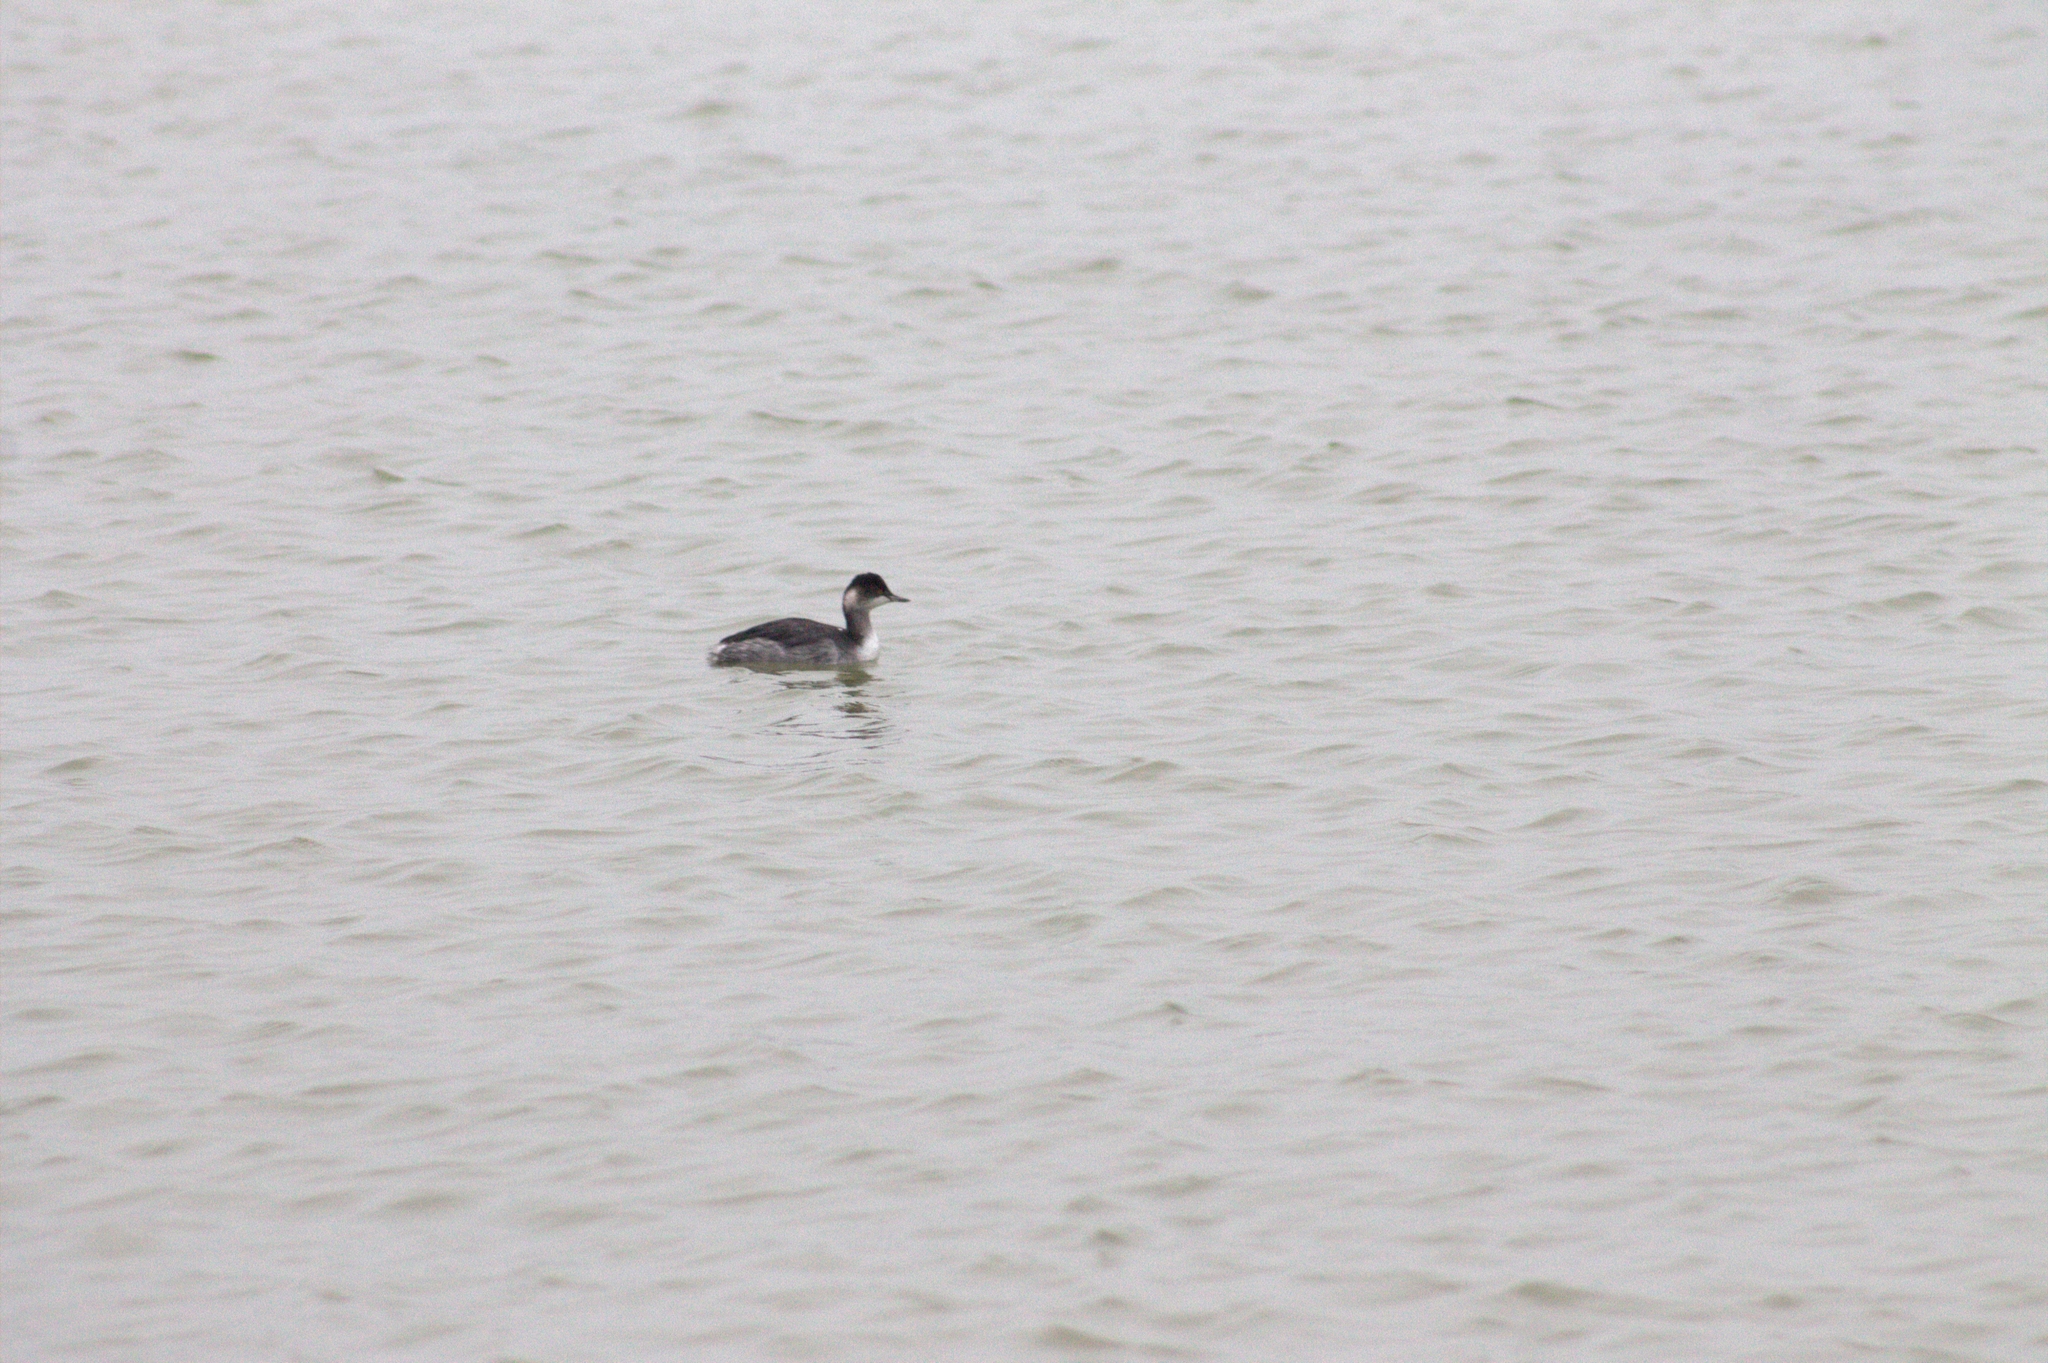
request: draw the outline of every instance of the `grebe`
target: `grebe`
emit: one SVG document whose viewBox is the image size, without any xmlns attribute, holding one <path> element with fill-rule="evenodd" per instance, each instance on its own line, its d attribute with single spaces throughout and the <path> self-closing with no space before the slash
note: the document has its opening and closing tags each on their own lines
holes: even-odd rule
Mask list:
<svg viewBox="0 0 2048 1363">
<path fill-rule="evenodd" d="M 764 623 L 723 638 L 707 657 L 712 666 L 741 666 L 764 670 L 847 668 L 875 661 L 881 648 L 870 615 L 874 607 L 887 602 L 905 602 L 909 599 L 895 595 L 877 573 L 862 573 L 853 578 L 842 594 L 845 629 L 803 618 L 786 618 Z"/>
</svg>

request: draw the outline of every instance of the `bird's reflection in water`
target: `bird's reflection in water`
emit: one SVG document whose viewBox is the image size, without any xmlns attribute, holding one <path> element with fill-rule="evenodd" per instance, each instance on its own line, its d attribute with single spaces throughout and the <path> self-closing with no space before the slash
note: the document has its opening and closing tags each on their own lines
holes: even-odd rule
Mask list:
<svg viewBox="0 0 2048 1363">
<path fill-rule="evenodd" d="M 869 700 L 866 689 L 873 679 L 872 674 L 861 668 L 847 668 L 826 677 L 786 678 L 781 681 L 782 690 L 795 693 L 841 693 L 833 710 L 841 719 L 827 722 L 821 714 L 797 714 L 777 721 L 769 727 L 780 732 L 855 741 L 876 746 L 891 736 L 891 726 L 886 715 Z"/>
</svg>

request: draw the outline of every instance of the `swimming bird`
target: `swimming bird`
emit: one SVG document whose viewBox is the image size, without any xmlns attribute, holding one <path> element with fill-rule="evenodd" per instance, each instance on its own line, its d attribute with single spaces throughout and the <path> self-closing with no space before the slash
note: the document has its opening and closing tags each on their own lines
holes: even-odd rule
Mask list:
<svg viewBox="0 0 2048 1363">
<path fill-rule="evenodd" d="M 879 656 L 880 644 L 869 613 L 885 602 L 905 602 L 909 599 L 895 595 L 877 573 L 861 573 L 853 578 L 842 594 L 845 629 L 804 618 L 784 618 L 760 624 L 723 638 L 706 659 L 712 666 L 741 666 L 762 670 L 825 669 L 851 667 L 872 662 Z"/>
</svg>

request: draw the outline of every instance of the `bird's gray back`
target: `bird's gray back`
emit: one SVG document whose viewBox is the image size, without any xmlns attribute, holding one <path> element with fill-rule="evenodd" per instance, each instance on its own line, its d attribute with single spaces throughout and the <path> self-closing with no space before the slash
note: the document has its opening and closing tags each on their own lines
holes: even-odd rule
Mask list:
<svg viewBox="0 0 2048 1363">
<path fill-rule="evenodd" d="M 719 643 L 728 644 L 752 640 L 758 640 L 791 649 L 798 649 L 822 642 L 833 642 L 843 631 L 827 624 L 803 618 L 791 617 L 763 623 L 724 637 Z"/>
</svg>

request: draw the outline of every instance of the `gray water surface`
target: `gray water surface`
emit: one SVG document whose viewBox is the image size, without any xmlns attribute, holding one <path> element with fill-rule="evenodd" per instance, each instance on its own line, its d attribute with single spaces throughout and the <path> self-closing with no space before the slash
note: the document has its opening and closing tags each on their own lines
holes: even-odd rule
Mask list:
<svg viewBox="0 0 2048 1363">
<path fill-rule="evenodd" d="M 5 16 L 5 1341 L 11 1361 L 833 1359 L 2020 1360 L 2048 1334 L 2048 20 L 2038 4 L 744 4 L 17 4 Z M 703 666 L 713 639 L 773 615 L 825 615 L 858 570 L 897 588 L 873 669 L 776 678 Z"/>
</svg>

